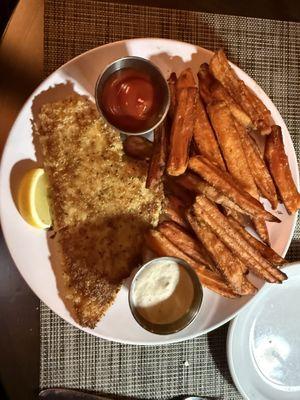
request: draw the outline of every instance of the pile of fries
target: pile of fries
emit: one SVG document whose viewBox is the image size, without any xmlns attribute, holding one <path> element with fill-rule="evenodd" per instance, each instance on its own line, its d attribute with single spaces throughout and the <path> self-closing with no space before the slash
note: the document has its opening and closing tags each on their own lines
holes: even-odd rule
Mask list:
<svg viewBox="0 0 300 400">
<path fill-rule="evenodd" d="M 288 277 L 279 269 L 286 261 L 270 247 L 266 221 L 280 223 L 279 219 L 265 209 L 259 200 L 262 196 L 269 201 L 274 211 L 281 201 L 289 213 L 295 213 L 300 206 L 300 196 L 294 183 L 284 149 L 281 128 L 273 124 L 270 112 L 261 101 L 234 72 L 223 51 L 219 49 L 208 64 L 202 64 L 199 69 L 197 86 L 191 69 L 184 70 L 178 78 L 173 72 L 168 80 L 171 97 L 171 104 L 168 117 L 164 124 L 155 131 L 153 144 L 142 137 L 128 137 L 124 144 L 125 152 L 130 156 L 150 160 L 146 187 L 154 188 L 163 181 L 167 202 L 162 222 L 146 234 L 146 246 L 158 256 L 175 256 L 183 259 L 195 269 L 203 285 L 224 296 L 232 298 L 255 293 L 257 289 L 249 279 L 249 271 L 268 282 L 280 283 Z M 256 142 L 258 136 L 265 136 L 265 149 L 263 154 Z M 246 230 L 247 225 L 255 229 L 261 240 L 253 236 Z"/>
</svg>

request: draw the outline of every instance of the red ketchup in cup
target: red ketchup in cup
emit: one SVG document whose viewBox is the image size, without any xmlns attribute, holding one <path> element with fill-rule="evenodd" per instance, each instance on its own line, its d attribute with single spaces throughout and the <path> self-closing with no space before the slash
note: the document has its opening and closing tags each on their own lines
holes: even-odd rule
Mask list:
<svg viewBox="0 0 300 400">
<path fill-rule="evenodd" d="M 98 100 L 100 104 L 105 118 L 114 126 L 122 131 L 135 133 L 148 130 L 154 124 L 158 114 L 161 109 L 163 96 L 161 87 L 155 82 L 147 72 L 142 71 L 131 68 L 123 68 L 113 73 L 104 83 L 101 95 Z"/>
</svg>

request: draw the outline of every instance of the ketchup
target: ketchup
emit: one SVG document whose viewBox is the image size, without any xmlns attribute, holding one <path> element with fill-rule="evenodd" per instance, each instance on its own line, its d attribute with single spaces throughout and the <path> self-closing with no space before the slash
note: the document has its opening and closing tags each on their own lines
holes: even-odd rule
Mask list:
<svg viewBox="0 0 300 400">
<path fill-rule="evenodd" d="M 99 99 L 102 105 L 103 114 L 108 121 L 118 129 L 133 133 L 148 130 L 154 125 L 162 105 L 162 94 L 159 85 L 155 83 L 147 73 L 143 71 L 136 70 L 132 68 L 124 68 L 113 73 L 104 84 L 102 92 Z"/>
</svg>

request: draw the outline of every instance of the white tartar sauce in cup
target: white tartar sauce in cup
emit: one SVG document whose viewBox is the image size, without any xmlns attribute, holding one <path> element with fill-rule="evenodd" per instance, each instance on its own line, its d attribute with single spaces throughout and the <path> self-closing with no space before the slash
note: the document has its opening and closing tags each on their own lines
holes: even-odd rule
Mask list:
<svg viewBox="0 0 300 400">
<path fill-rule="evenodd" d="M 159 260 L 141 271 L 136 278 L 133 289 L 132 298 L 133 304 L 137 312 L 146 320 L 153 324 L 169 324 L 177 321 L 189 312 L 194 298 L 194 287 L 193 282 L 189 274 L 183 266 L 174 261 L 159 261 Z"/>
</svg>

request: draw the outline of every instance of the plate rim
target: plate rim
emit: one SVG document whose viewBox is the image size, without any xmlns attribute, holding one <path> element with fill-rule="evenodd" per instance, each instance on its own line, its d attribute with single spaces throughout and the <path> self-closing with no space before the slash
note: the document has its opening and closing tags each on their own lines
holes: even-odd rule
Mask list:
<svg viewBox="0 0 300 400">
<path fill-rule="evenodd" d="M 233 381 L 236 387 L 245 400 L 252 400 L 245 391 L 239 380 L 238 375 L 236 372 L 236 368 L 234 367 L 233 354 L 232 355 L 234 344 L 234 334 L 238 324 L 241 318 L 243 318 L 242 312 L 238 314 L 230 323 L 228 329 L 226 341 L 226 355 L 228 367 Z M 283 267 L 288 268 L 294 269 L 296 266 L 300 267 L 300 261 L 296 261 L 290 262 Z M 258 295 L 261 296 L 263 295 L 263 291 L 267 288 L 262 288 Z M 259 301 L 259 298 L 253 296 L 253 300 Z M 243 312 L 250 312 L 250 306 L 248 310 L 243 309 Z M 272 400 L 271 398 L 269 399 L 265 398 L 264 400 Z M 270 288 L 272 284 L 269 284 L 268 287 Z M 300 275 L 300 269 L 297 274 Z M 246 304 L 252 303 L 252 301 Z M 246 348 L 248 349 L 248 345 Z M 264 381 L 263 379 L 260 381 Z"/>
<path fill-rule="evenodd" d="M 87 333 L 103 339 L 118 343 L 142 346 L 152 346 L 175 343 L 196 338 L 213 331 L 232 320 L 247 307 L 249 306 L 256 297 L 255 295 L 245 304 L 225 319 L 218 323 L 213 325 L 197 334 L 192 334 L 177 338 L 164 340 L 160 340 L 153 342 L 149 342 L 145 341 L 141 343 L 125 339 L 113 338 L 107 335 L 101 335 L 94 330 L 81 326 L 70 316 L 69 320 L 53 309 L 47 302 L 43 301 L 25 278 L 15 261 L 13 251 L 7 239 L 7 234 L 3 220 L 3 202 L 0 198 L 0 218 L 2 231 L 5 243 L 16 266 L 23 279 L 37 297 L 52 311 L 66 322 Z M 194 47 L 212 55 L 213 51 L 192 43 L 165 38 L 146 37 L 144 38 L 138 38 L 126 39 L 108 43 L 88 50 L 76 56 L 55 70 L 43 80 L 27 98 L 19 112 L 10 130 L 5 142 L 1 158 L 0 167 L 0 189 L 2 188 L 3 174 L 3 168 L 2 167 L 8 147 L 7 145 L 13 129 L 22 115 L 24 109 L 32 98 L 38 93 L 40 89 L 53 75 L 62 70 L 70 64 L 79 59 L 83 58 L 87 55 L 97 51 L 101 48 L 107 48 L 130 42 L 157 41 L 161 41 L 182 44 Z M 239 71 L 246 75 L 256 87 L 258 87 L 262 94 L 266 96 L 271 101 L 273 106 L 283 122 L 283 126 L 287 131 L 292 143 L 292 153 L 291 157 L 296 161 L 297 171 L 295 182 L 298 190 L 299 188 L 299 168 L 295 148 L 289 131 L 279 111 L 274 103 L 257 82 L 246 72 L 233 63 L 230 63 Z M 298 211 L 293 216 L 293 222 L 290 236 L 281 254 L 285 256 L 291 243 L 296 226 Z M 264 283 L 260 289 L 263 290 Z"/>
</svg>

